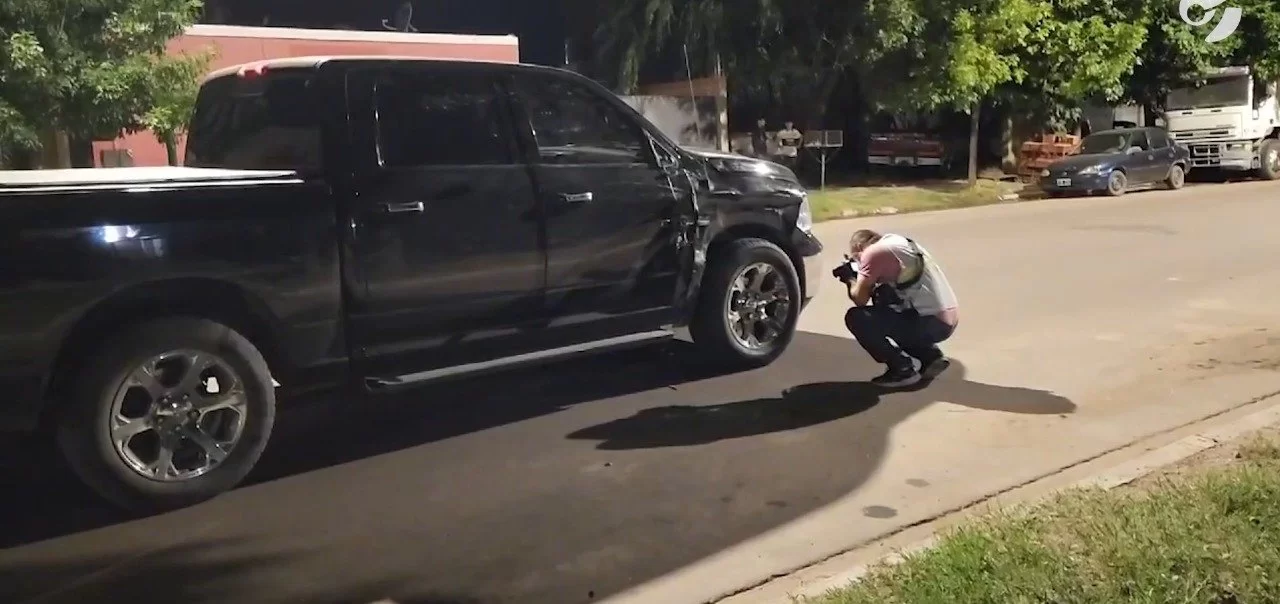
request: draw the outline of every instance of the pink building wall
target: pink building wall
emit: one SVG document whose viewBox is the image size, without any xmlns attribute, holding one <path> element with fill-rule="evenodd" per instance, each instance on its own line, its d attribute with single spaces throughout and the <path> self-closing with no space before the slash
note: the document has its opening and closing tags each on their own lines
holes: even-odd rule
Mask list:
<svg viewBox="0 0 1280 604">
<path fill-rule="evenodd" d="M 519 63 L 518 39 L 513 36 L 496 36 L 302 29 L 211 25 L 195 25 L 169 43 L 169 53 L 199 53 L 211 48 L 216 53 L 209 67 L 211 71 L 234 65 L 266 59 L 324 55 L 385 55 L 493 61 Z M 132 154 L 132 164 L 139 166 L 167 166 L 167 157 L 164 146 L 150 132 L 144 131 L 135 134 L 125 135 L 113 141 L 100 141 L 93 144 L 95 165 L 102 168 L 102 151 L 128 149 Z M 179 140 L 179 160 L 183 155 L 184 140 Z"/>
</svg>

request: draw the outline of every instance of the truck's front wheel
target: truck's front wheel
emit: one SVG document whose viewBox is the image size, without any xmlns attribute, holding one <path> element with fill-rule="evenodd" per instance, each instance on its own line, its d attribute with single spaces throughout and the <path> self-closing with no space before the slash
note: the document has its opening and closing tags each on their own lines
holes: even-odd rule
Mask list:
<svg viewBox="0 0 1280 604">
<path fill-rule="evenodd" d="M 699 301 L 691 326 L 691 335 L 700 350 L 712 363 L 729 368 L 747 369 L 768 365 L 783 353 L 794 337 L 801 306 L 801 295 L 796 268 L 783 250 L 769 241 L 755 238 L 746 238 L 730 242 L 712 257 L 702 285 Z"/>
<path fill-rule="evenodd" d="M 1260 175 L 1267 180 L 1275 180 L 1280 179 L 1280 140 L 1274 139 L 1263 140 L 1260 150 Z"/>
<path fill-rule="evenodd" d="M 275 392 L 264 357 L 245 337 L 225 325 L 204 319 L 172 318 L 137 324 L 103 339 L 104 345 L 78 366 L 66 391 L 57 427 L 57 442 L 76 474 L 103 498 L 131 512 L 150 513 L 187 506 L 213 497 L 236 486 L 250 472 L 264 450 L 274 422 Z"/>
</svg>

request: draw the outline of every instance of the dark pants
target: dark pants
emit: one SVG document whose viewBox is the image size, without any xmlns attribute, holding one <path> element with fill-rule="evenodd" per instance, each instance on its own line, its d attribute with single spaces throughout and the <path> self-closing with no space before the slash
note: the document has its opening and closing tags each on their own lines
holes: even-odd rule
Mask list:
<svg viewBox="0 0 1280 604">
<path fill-rule="evenodd" d="M 937 344 L 951 337 L 954 329 L 932 314 L 923 316 L 902 313 L 886 307 L 864 306 L 851 308 L 846 314 L 845 321 L 847 327 L 859 343 L 875 361 L 896 368 L 913 368 L 912 357 L 924 363 L 931 362 L 943 355 Z"/>
</svg>

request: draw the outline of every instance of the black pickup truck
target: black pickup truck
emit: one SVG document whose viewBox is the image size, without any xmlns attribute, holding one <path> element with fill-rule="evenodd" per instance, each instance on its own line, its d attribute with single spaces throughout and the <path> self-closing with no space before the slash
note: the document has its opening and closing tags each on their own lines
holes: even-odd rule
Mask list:
<svg viewBox="0 0 1280 604">
<path fill-rule="evenodd" d="M 790 169 L 741 156 L 681 148 L 608 90 L 572 72 L 524 65 L 370 57 L 308 57 L 249 64 L 212 73 L 202 87 L 189 130 L 184 167 L 0 173 L 0 386 L 0 426 L 11 431 L 47 429 L 77 475 L 107 500 L 136 512 L 151 512 L 189 505 L 231 489 L 249 473 L 268 443 L 278 398 L 344 385 L 379 394 L 438 380 L 670 339 L 685 327 L 706 360 L 739 369 L 768 365 L 789 346 L 801 311 L 817 287 L 819 251 L 805 190 Z"/>
</svg>

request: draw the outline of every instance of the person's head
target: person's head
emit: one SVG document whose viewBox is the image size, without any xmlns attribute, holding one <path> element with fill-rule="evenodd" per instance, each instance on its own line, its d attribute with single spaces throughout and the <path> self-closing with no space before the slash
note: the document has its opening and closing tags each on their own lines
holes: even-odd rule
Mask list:
<svg viewBox="0 0 1280 604">
<path fill-rule="evenodd" d="M 794 125 L 794 122 L 790 121 L 786 121 L 785 124 L 786 129 L 791 130 L 789 129 L 793 129 Z"/>
<path fill-rule="evenodd" d="M 854 232 L 849 243 L 849 258 L 855 261 L 858 261 L 862 252 L 868 247 L 879 241 L 883 235 L 870 229 L 861 229 Z"/>
<path fill-rule="evenodd" d="M 762 117 L 757 120 L 757 125 L 762 128 L 766 126 L 767 122 L 765 118 Z"/>
</svg>

